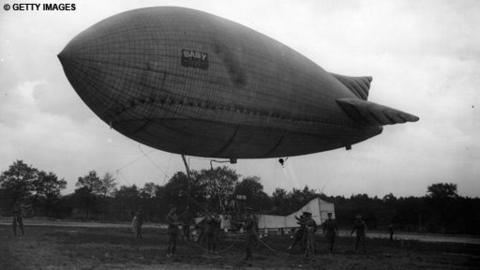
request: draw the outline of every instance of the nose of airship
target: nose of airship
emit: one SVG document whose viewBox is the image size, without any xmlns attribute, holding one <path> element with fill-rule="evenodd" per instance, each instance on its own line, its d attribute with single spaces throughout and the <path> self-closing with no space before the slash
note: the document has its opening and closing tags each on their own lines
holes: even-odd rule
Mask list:
<svg viewBox="0 0 480 270">
<path fill-rule="evenodd" d="M 68 60 L 70 55 L 69 50 L 67 45 L 60 53 L 58 53 L 57 57 L 59 60 L 68 78 L 67 70 L 69 70 L 68 67 Z"/>
<path fill-rule="evenodd" d="M 58 53 L 57 57 L 62 65 L 63 67 L 64 65 L 64 59 L 65 61 L 68 57 L 69 52 L 68 51 L 66 46 L 60 53 Z"/>
<path fill-rule="evenodd" d="M 145 41 L 149 36 L 148 27 L 143 20 L 139 20 L 137 11 L 126 15 L 119 14 L 97 23 L 75 36 L 57 56 L 70 83 L 83 101 L 105 122 L 110 123 L 119 117 L 119 112 L 131 103 L 131 96 L 142 90 L 131 86 L 135 84 L 145 76 L 145 55 L 151 56 L 156 49 L 153 45 Z M 138 40 L 143 42 L 134 42 Z"/>
<path fill-rule="evenodd" d="M 112 96 L 114 96 L 114 87 L 112 87 L 112 80 L 108 77 L 114 73 L 105 56 L 108 50 L 107 46 L 101 44 L 101 39 L 96 38 L 96 33 L 92 33 L 86 32 L 79 35 L 70 41 L 67 45 L 57 56 L 63 68 L 65 74 L 69 82 L 80 97 L 98 116 L 106 121 L 109 121 L 105 108 L 112 108 L 113 103 Z"/>
</svg>

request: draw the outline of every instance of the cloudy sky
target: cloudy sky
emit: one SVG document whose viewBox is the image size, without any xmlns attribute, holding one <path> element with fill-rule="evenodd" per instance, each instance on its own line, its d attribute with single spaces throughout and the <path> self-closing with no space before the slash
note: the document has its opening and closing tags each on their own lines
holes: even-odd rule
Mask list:
<svg viewBox="0 0 480 270">
<path fill-rule="evenodd" d="M 440 182 L 456 182 L 460 195 L 480 197 L 480 1 L 323 1 L 95 1 L 72 0 L 76 5 L 76 11 L 62 12 L 0 10 L 0 171 L 5 171 L 14 160 L 20 159 L 40 169 L 53 172 L 68 181 L 67 192 L 73 191 L 77 178 L 94 169 L 101 174 L 111 171 L 122 185 L 140 184 L 152 181 L 161 185 L 176 171 L 184 169 L 180 156 L 147 147 L 129 139 L 110 128 L 90 111 L 77 95 L 67 80 L 56 56 L 74 36 L 96 22 L 123 11 L 142 7 L 169 5 L 195 8 L 238 22 L 276 39 L 308 57 L 328 71 L 352 76 L 369 75 L 374 77 L 369 99 L 420 116 L 420 122 L 385 127 L 383 134 L 353 146 L 351 152 L 341 149 L 304 156 L 289 158 L 283 169 L 275 159 L 255 160 L 240 160 L 236 165 L 228 165 L 244 176 L 259 175 L 267 193 L 278 187 L 289 189 L 306 185 L 330 195 L 348 195 L 360 193 L 382 196 L 390 192 L 397 196 L 424 195 L 429 184 Z M 209 159 L 187 157 L 193 169 L 209 168 Z M 5 0 L 1 3 L 21 3 L 21 0 Z M 32 3 L 49 1 L 22 1 Z"/>
</svg>

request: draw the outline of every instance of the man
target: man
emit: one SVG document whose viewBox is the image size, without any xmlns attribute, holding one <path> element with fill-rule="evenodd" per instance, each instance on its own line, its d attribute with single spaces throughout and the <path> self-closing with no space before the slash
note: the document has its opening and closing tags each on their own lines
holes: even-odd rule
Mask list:
<svg viewBox="0 0 480 270">
<path fill-rule="evenodd" d="M 305 227 L 305 231 L 304 234 L 306 246 L 305 247 L 305 257 L 308 258 L 314 254 L 315 250 L 315 233 L 317 229 L 317 225 L 315 221 L 313 220 L 312 215 L 310 212 L 305 212 L 305 217 L 303 222 Z"/>
<path fill-rule="evenodd" d="M 198 237 L 196 241 L 196 242 L 201 244 L 202 243 L 204 242 L 206 237 L 205 236 L 205 232 L 207 228 L 207 224 L 206 222 L 207 220 L 205 216 L 199 223 L 195 225 L 197 232 Z M 208 213 L 207 214 L 208 216 Z"/>
<path fill-rule="evenodd" d="M 168 242 L 167 257 L 170 257 L 174 255 L 176 250 L 176 244 L 179 231 L 178 224 L 178 216 L 176 212 L 176 207 L 172 207 L 168 214 L 167 215 L 166 220 L 168 224 L 168 231 L 167 231 L 169 238 Z"/>
<path fill-rule="evenodd" d="M 193 215 L 191 211 L 190 210 L 189 206 L 187 206 L 184 212 L 181 216 L 182 221 L 183 225 L 182 224 L 183 233 L 183 237 L 188 241 L 190 241 L 190 228 L 193 223 Z"/>
<path fill-rule="evenodd" d="M 143 215 L 143 211 L 144 210 L 140 209 L 135 213 L 133 220 L 132 219 L 132 224 L 135 235 L 137 239 L 141 239 L 142 237 L 142 227 L 144 219 Z"/>
<path fill-rule="evenodd" d="M 251 208 L 247 208 L 247 216 L 244 224 L 245 234 L 246 255 L 245 260 L 251 260 L 252 258 L 252 252 L 253 246 L 256 242 L 258 239 L 258 232 L 257 234 L 258 227 L 257 220 L 254 214 L 253 213 L 253 209 Z"/>
<path fill-rule="evenodd" d="M 357 215 L 354 224 L 351 234 L 353 235 L 354 231 L 356 233 L 355 246 L 355 252 L 357 252 L 360 244 L 362 245 L 363 251 L 365 254 L 366 250 L 365 245 L 365 241 L 367 226 L 365 222 L 363 220 L 361 215 Z"/>
<path fill-rule="evenodd" d="M 13 231 L 15 238 L 17 235 L 17 225 L 19 226 L 21 233 L 22 236 L 24 236 L 24 226 L 23 221 L 22 210 L 20 206 L 18 205 L 17 204 L 14 208 L 13 212 L 13 216 L 12 225 Z"/>
<path fill-rule="evenodd" d="M 218 221 L 215 216 L 209 215 L 206 218 L 206 230 L 205 232 L 207 240 L 207 247 L 209 252 L 214 252 L 216 251 L 216 247 L 218 228 Z"/>
<path fill-rule="evenodd" d="M 327 215 L 328 217 L 326 221 L 322 224 L 323 232 L 329 245 L 330 254 L 331 253 L 333 253 L 334 244 L 338 229 L 335 220 L 332 219 L 332 213 L 328 213 Z"/>
<path fill-rule="evenodd" d="M 301 216 L 299 217 L 295 216 L 295 218 L 300 226 L 300 228 L 299 229 L 295 231 L 293 243 L 288 247 L 288 251 L 289 250 L 293 249 L 296 244 L 301 243 L 302 249 L 306 248 L 305 247 L 305 244 L 304 239 L 305 239 L 304 235 L 305 229 L 305 225 L 304 221 L 307 212 L 303 212 Z"/>
<path fill-rule="evenodd" d="M 394 229 L 393 225 L 391 222 L 388 227 L 390 238 L 389 237 L 390 241 L 393 241 Z"/>
</svg>

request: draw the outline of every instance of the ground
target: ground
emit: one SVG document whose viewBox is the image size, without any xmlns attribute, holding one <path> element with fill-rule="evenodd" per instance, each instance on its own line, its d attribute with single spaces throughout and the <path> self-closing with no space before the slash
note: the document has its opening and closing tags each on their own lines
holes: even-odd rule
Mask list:
<svg viewBox="0 0 480 270">
<path fill-rule="evenodd" d="M 10 226 L 0 225 L 0 269 L 170 269 L 290 269 L 294 268 L 309 269 L 455 269 L 480 269 L 480 245 L 447 243 L 427 243 L 416 241 L 389 241 L 385 239 L 367 239 L 367 252 L 358 254 L 353 252 L 353 237 L 340 237 L 337 242 L 335 254 L 329 254 L 324 239 L 318 235 L 318 254 L 311 259 L 304 259 L 299 249 L 290 254 L 285 251 L 291 240 L 286 236 L 269 236 L 262 239 L 266 245 L 259 243 L 256 248 L 253 262 L 244 262 L 244 247 L 240 238 L 223 238 L 218 249 L 219 254 L 210 254 L 201 246 L 179 240 L 177 254 L 174 258 L 166 258 L 167 237 L 166 230 L 159 228 L 145 228 L 144 239 L 136 240 L 129 228 L 100 228 L 41 226 L 27 226 L 25 237 L 13 237 Z"/>
</svg>

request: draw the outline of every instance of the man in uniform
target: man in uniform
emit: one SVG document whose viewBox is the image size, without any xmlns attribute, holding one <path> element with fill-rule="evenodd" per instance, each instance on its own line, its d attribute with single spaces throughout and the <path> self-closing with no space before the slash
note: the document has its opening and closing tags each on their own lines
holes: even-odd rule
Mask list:
<svg viewBox="0 0 480 270">
<path fill-rule="evenodd" d="M 19 226 L 21 233 L 22 236 L 24 236 L 24 228 L 22 212 L 21 207 L 18 205 L 14 206 L 13 215 L 12 225 L 14 236 L 17 236 L 17 225 Z"/>
<path fill-rule="evenodd" d="M 307 258 L 313 255 L 315 251 L 315 233 L 317 229 L 317 225 L 315 221 L 313 220 L 312 215 L 310 212 L 305 212 L 305 217 L 303 221 L 305 227 L 305 231 L 304 234 L 306 246 L 305 247 L 305 257 Z"/>
<path fill-rule="evenodd" d="M 174 255 L 176 250 L 176 244 L 179 231 L 178 224 L 179 226 L 178 220 L 178 216 L 176 212 L 176 207 L 172 207 L 168 214 L 167 215 L 166 220 L 168 224 L 168 234 L 169 238 L 168 242 L 167 257 L 170 257 Z"/>
<path fill-rule="evenodd" d="M 288 247 L 288 250 L 292 250 L 295 246 L 296 244 L 301 243 L 302 249 L 306 248 L 305 247 L 305 244 L 304 239 L 305 239 L 304 235 L 305 229 L 304 220 L 306 217 L 306 213 L 308 212 L 303 212 L 301 216 L 299 217 L 295 216 L 295 218 L 300 226 L 300 228 L 294 232 L 294 239 L 292 244 Z"/>
<path fill-rule="evenodd" d="M 251 208 L 247 208 L 247 215 L 244 226 L 245 231 L 245 235 L 246 255 L 245 260 L 251 260 L 252 258 L 252 253 L 253 245 L 255 244 L 258 239 L 258 232 L 257 234 L 258 227 L 257 220 L 254 214 L 253 213 L 253 209 Z"/>
<path fill-rule="evenodd" d="M 363 220 L 361 215 L 357 215 L 354 224 L 351 234 L 356 233 L 355 246 L 355 252 L 357 252 L 360 244 L 362 245 L 363 251 L 364 253 L 366 250 L 365 245 L 365 241 L 367 226 L 365 222 Z"/>
<path fill-rule="evenodd" d="M 202 244 L 206 239 L 205 233 L 207 228 L 207 219 L 205 216 L 199 223 L 195 225 L 197 231 L 198 237 L 196 241 L 198 243 Z M 208 213 L 205 215 L 209 215 Z"/>
<path fill-rule="evenodd" d="M 191 211 L 190 210 L 189 206 L 187 206 L 184 212 L 181 216 L 182 221 L 183 237 L 188 241 L 190 241 L 190 228 L 193 223 L 194 223 L 193 219 L 193 215 Z"/>
<path fill-rule="evenodd" d="M 135 213 L 135 215 L 132 221 L 132 225 L 137 239 L 141 239 L 142 237 L 142 227 L 144 219 L 143 212 L 143 211 L 144 210 L 140 209 Z"/>
<path fill-rule="evenodd" d="M 391 237 L 389 237 L 390 241 L 393 241 L 394 230 L 393 223 L 390 223 L 388 227 L 389 232 L 389 236 Z"/>
<path fill-rule="evenodd" d="M 217 235 L 219 230 L 219 222 L 215 216 L 209 215 L 206 218 L 206 228 L 205 232 L 207 240 L 207 247 L 209 252 L 215 252 L 216 250 Z"/>
<path fill-rule="evenodd" d="M 328 219 L 322 224 L 323 232 L 324 236 L 325 234 L 326 239 L 329 244 L 329 247 L 330 253 L 333 253 L 334 244 L 338 229 L 335 220 L 332 219 L 332 213 L 328 213 Z"/>
</svg>

